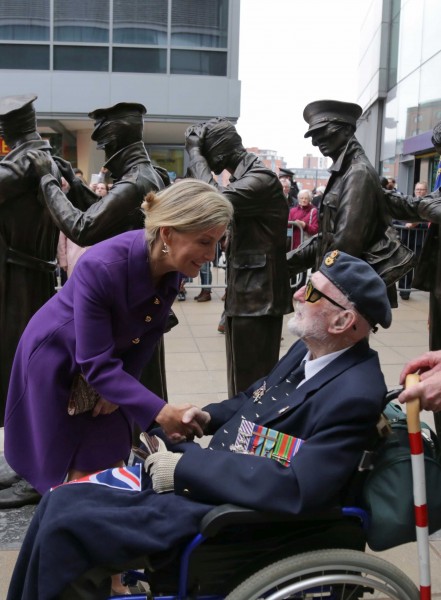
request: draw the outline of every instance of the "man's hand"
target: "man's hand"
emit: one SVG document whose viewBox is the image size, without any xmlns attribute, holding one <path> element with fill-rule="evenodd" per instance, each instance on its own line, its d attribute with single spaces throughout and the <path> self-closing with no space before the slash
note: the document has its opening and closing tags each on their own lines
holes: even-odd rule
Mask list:
<svg viewBox="0 0 441 600">
<path fill-rule="evenodd" d="M 32 165 L 35 172 L 37 176 L 41 179 L 44 175 L 51 174 L 58 178 L 59 178 L 59 175 L 57 167 L 50 154 L 47 152 L 39 150 L 31 150 L 27 153 L 27 157 Z"/>
<path fill-rule="evenodd" d="M 403 391 L 398 397 L 399 402 L 404 403 L 414 399 L 419 398 L 423 409 L 435 412 L 441 411 L 441 350 L 434 352 L 428 352 L 415 359 L 408 362 L 403 369 L 400 376 L 400 383 L 404 383 L 407 375 L 413 373 L 420 372 L 420 382 Z"/>
<path fill-rule="evenodd" d="M 416 358 L 409 361 L 404 367 L 400 375 L 400 383 L 404 384 L 407 375 L 414 373 L 419 372 L 421 379 L 423 380 L 431 376 L 435 373 L 441 371 L 441 351 L 430 351 L 432 352 L 427 352 Z"/>
<path fill-rule="evenodd" d="M 65 179 L 70 186 L 76 177 L 76 176 L 72 168 L 71 163 L 57 156 L 54 156 L 53 158 L 61 174 Z"/>
<path fill-rule="evenodd" d="M 186 424 L 190 424 L 193 422 L 199 425 L 201 429 L 202 435 L 197 436 L 202 437 L 203 433 L 211 419 L 211 415 L 207 412 L 200 409 L 194 406 L 187 410 L 184 414 L 182 418 L 182 422 Z"/>
<path fill-rule="evenodd" d="M 166 404 L 156 417 L 156 421 L 161 427 L 171 441 L 178 442 L 193 438 L 194 436 L 201 437 L 203 436 L 203 430 L 198 420 L 192 417 L 184 422 L 183 418 L 186 412 L 193 407 L 189 404 L 185 404 L 179 407 L 173 406 Z"/>
<path fill-rule="evenodd" d="M 152 454 L 145 460 L 144 467 L 146 472 L 150 475 L 154 491 L 158 493 L 168 492 L 174 490 L 174 473 L 176 466 L 182 455 L 181 453 L 176 453 L 168 451 L 164 452 L 160 451 Z"/>
</svg>

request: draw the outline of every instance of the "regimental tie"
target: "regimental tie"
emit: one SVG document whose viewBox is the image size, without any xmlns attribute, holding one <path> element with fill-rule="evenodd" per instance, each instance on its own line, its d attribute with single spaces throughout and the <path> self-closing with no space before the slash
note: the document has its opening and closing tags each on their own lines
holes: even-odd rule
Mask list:
<svg viewBox="0 0 441 600">
<path fill-rule="evenodd" d="M 286 380 L 296 387 L 305 379 L 305 360 L 303 360 L 298 367 L 291 372 L 287 377 Z"/>
<path fill-rule="evenodd" d="M 271 392 L 271 399 L 275 401 L 283 399 L 291 394 L 294 388 L 297 388 L 299 384 L 305 379 L 305 360 L 304 360 L 292 371 L 291 371 L 285 379 L 279 383 L 267 389 L 266 384 L 266 380 L 253 394 L 253 402 L 256 403 L 262 404 L 261 400 L 264 395 Z"/>
</svg>

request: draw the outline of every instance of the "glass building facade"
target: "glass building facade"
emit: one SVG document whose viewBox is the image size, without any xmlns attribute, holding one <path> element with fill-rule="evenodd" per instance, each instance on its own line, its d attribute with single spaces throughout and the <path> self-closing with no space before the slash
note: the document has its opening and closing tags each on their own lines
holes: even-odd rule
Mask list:
<svg viewBox="0 0 441 600">
<path fill-rule="evenodd" d="M 439 0 L 374 0 L 369 2 L 369 7 L 363 24 L 360 72 L 361 76 L 359 102 L 363 107 L 364 113 L 360 127 L 362 134 L 360 141 L 367 144 L 381 175 L 394 177 L 398 183 L 398 190 L 407 193 L 412 192 L 415 182 L 422 180 L 427 181 L 430 189 L 434 182 L 439 159 L 431 143 L 432 127 L 441 120 L 441 38 L 439 34 L 441 25 L 441 13 Z M 376 145 L 372 143 L 373 132 L 376 134 Z"/>
<path fill-rule="evenodd" d="M 153 73 L 227 76 L 228 27 L 229 0 L 74 0 L 0 0 L 0 69 L 16 69 Z"/>
</svg>

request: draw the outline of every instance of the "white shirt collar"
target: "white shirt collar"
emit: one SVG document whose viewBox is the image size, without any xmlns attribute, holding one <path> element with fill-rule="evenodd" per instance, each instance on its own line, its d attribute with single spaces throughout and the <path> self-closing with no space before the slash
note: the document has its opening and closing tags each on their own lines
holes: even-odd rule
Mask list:
<svg viewBox="0 0 441 600">
<path fill-rule="evenodd" d="M 348 350 L 351 346 L 350 346 L 341 350 L 324 355 L 315 359 L 311 359 L 311 354 L 309 350 L 303 359 L 305 362 L 305 377 L 303 381 L 299 383 L 298 387 L 314 376 L 339 356 Z"/>
</svg>

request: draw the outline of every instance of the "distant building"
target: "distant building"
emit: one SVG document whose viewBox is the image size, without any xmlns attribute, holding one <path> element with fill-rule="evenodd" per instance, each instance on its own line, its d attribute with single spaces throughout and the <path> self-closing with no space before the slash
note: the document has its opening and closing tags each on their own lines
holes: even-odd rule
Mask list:
<svg viewBox="0 0 441 600">
<path fill-rule="evenodd" d="M 330 175 L 328 169 L 318 168 L 294 168 L 289 167 L 295 172 L 295 179 L 300 189 L 308 189 L 312 191 L 319 186 L 326 185 Z"/>
<path fill-rule="evenodd" d="M 323 170 L 328 168 L 328 157 L 321 156 L 319 157 L 312 156 L 311 154 L 307 154 L 307 155 L 303 157 L 303 169 L 319 169 Z"/>
<path fill-rule="evenodd" d="M 262 161 L 266 167 L 278 173 L 280 168 L 285 168 L 286 164 L 283 157 L 278 156 L 276 151 L 273 150 L 261 149 L 257 147 L 247 148 L 247 151 L 256 154 Z"/>
</svg>

